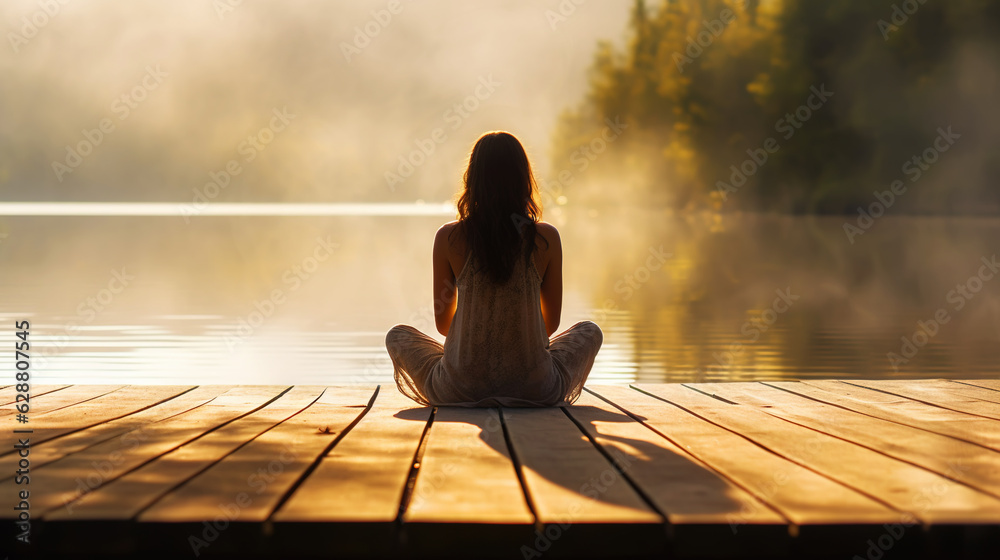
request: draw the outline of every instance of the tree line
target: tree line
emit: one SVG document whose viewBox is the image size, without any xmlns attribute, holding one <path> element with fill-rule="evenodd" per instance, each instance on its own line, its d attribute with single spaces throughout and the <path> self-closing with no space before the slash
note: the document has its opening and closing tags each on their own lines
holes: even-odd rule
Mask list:
<svg viewBox="0 0 1000 560">
<path fill-rule="evenodd" d="M 996 178 L 1000 171 L 1000 113 L 993 100 L 1000 82 L 1000 3 L 987 0 L 668 0 L 652 3 L 634 0 L 624 48 L 603 41 L 597 45 L 585 100 L 560 115 L 554 139 L 554 169 L 571 172 L 555 178 L 569 202 L 655 204 L 674 208 L 819 213 L 856 213 L 868 210 L 878 201 L 900 213 L 998 213 L 1000 204 Z M 607 142 L 609 122 L 625 123 L 612 142 Z"/>
</svg>

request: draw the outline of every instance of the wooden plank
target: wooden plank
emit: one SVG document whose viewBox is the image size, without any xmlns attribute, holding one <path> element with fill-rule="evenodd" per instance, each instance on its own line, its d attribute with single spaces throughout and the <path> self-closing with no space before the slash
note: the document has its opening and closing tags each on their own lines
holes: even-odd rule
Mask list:
<svg viewBox="0 0 1000 560">
<path fill-rule="evenodd" d="M 567 409 L 505 410 L 507 424 L 498 429 L 490 410 L 440 409 L 426 438 L 413 492 L 405 491 L 417 447 L 431 413 L 390 390 L 379 395 L 381 416 L 372 424 L 376 410 L 348 390 L 330 392 L 297 415 L 290 409 L 263 422 L 268 413 L 279 409 L 292 392 L 254 414 L 268 399 L 261 388 L 234 388 L 212 404 L 203 387 L 139 412 L 106 421 L 72 433 L 45 430 L 73 429 L 73 412 L 92 410 L 81 425 L 97 420 L 103 409 L 129 404 L 111 395 L 41 415 L 29 425 L 38 429 L 32 450 L 32 514 L 43 537 L 34 546 L 41 555 L 207 555 L 190 540 L 200 536 L 210 556 L 440 557 L 466 553 L 480 557 L 747 557 L 853 557 L 892 535 L 892 554 L 909 557 L 938 550 L 985 551 L 983 536 L 994 536 L 1000 513 L 973 502 L 965 505 L 983 510 L 985 518 L 925 529 L 904 527 L 908 520 L 890 507 L 785 457 L 812 439 L 837 441 L 927 473 L 940 472 L 948 457 L 979 462 L 958 487 L 995 483 L 981 458 L 995 456 L 985 443 L 995 442 L 1000 422 L 841 382 L 828 392 L 810 383 L 726 384 L 715 392 L 736 405 L 685 390 L 683 408 L 624 387 L 588 387 L 611 398 L 615 405 L 588 394 Z M 491 481 L 454 470 L 471 455 L 502 462 L 505 448 L 514 467 L 524 462 L 527 486 L 551 485 L 557 498 L 586 493 L 576 485 L 585 470 L 576 462 L 609 465 L 608 454 L 627 476 L 605 486 L 635 483 L 645 501 L 669 518 L 669 534 L 661 523 L 619 523 L 597 517 L 586 523 L 517 522 L 507 523 L 399 519 L 399 502 L 408 494 L 411 510 L 459 485 L 465 501 L 493 500 Z M 954 496 L 954 488 L 932 485 L 922 501 L 931 513 Z M 92 476 L 97 489 L 74 501 L 78 515 L 66 515 L 59 505 Z M 826 445 L 820 453 L 829 465 L 858 462 L 856 457 Z M 866 475 L 882 484 L 900 474 L 863 460 Z M 296 499 L 305 504 L 300 519 L 276 519 Z M 543 467 L 530 466 L 516 453 L 522 446 L 538 456 Z M 114 521 L 115 500 L 134 515 Z M 0 485 L 0 501 L 12 499 L 10 479 Z M 989 402 L 939 387 L 950 398 Z M 628 533 L 638 527 L 659 529 L 657 536 Z M 750 537 L 725 548 L 719 545 L 736 534 Z M 97 515 L 96 502 L 113 495 L 103 514 Z M 333 470 L 323 479 L 315 479 L 325 463 Z M 382 514 L 361 518 L 356 513 L 381 509 Z M 895 484 L 909 487 L 914 481 L 903 475 Z M 756 503 L 757 510 L 742 511 L 742 502 Z M 773 431 L 780 445 L 760 437 Z M 223 520 L 216 537 L 205 532 Z M 167 511 L 175 517 L 142 516 Z M 550 464 L 565 461 L 567 473 Z M 113 537 L 94 540 L 97 531 Z M 513 439 L 523 433 L 529 444 Z M 557 449 L 542 449 L 551 440 Z M 13 523 L 4 537 L 13 538 Z M 771 423 L 787 425 L 776 432 Z"/>
<path fill-rule="evenodd" d="M 585 392 L 576 403 L 566 409 L 587 431 L 590 435 L 614 457 L 624 459 L 626 472 L 632 477 L 667 517 L 670 524 L 720 524 L 728 526 L 730 520 L 739 515 L 747 524 L 785 524 L 786 520 L 779 514 L 687 452 L 605 401 Z M 597 392 L 603 388 L 591 386 Z"/>
<path fill-rule="evenodd" d="M 69 507 L 57 510 L 47 515 L 46 521 L 74 519 L 128 520 L 134 517 L 176 487 L 181 485 L 248 442 L 309 406 L 323 393 L 323 387 L 297 386 L 263 408 L 233 421 L 216 430 L 160 456 L 152 461 L 109 482 L 81 497 Z M 227 502 L 215 501 L 213 511 L 200 510 L 200 519 L 210 519 L 219 514 L 218 504 Z M 215 499 L 221 495 L 211 492 L 208 497 Z"/>
<path fill-rule="evenodd" d="M 105 395 L 124 388 L 124 385 L 74 385 L 48 394 L 38 402 L 30 402 L 29 425 L 36 417 Z M 0 407 L 0 419 L 17 413 L 14 403 Z"/>
<path fill-rule="evenodd" d="M 328 387 L 316 402 L 262 434 L 161 499 L 137 518 L 143 522 L 195 522 L 224 514 L 232 521 L 263 523 L 270 517 L 280 500 L 299 478 L 343 431 L 362 414 L 375 389 L 358 387 Z M 229 506 L 229 510 L 221 512 L 222 506 Z"/>
<path fill-rule="evenodd" d="M 954 382 L 963 384 L 976 386 L 997 391 L 1000 391 L 1000 379 L 966 379 L 962 380 L 953 380 Z"/>
<path fill-rule="evenodd" d="M 48 384 L 40 385 L 35 385 L 30 385 L 29 398 L 34 399 L 53 392 L 70 387 L 70 385 L 52 385 Z M 16 397 L 17 393 L 15 384 L 0 389 L 0 406 L 17 404 Z"/>
<path fill-rule="evenodd" d="M 1000 404 L 1000 391 L 965 384 L 948 380 L 936 379 L 928 379 L 924 380 L 879 380 L 880 382 L 885 381 L 887 386 L 916 386 L 920 391 L 935 392 L 940 392 L 947 395 L 965 397 L 971 399 L 980 400 Z"/>
<path fill-rule="evenodd" d="M 689 453 L 610 404 L 585 391 L 574 406 L 565 408 L 570 415 L 638 486 L 669 522 L 670 549 L 677 557 L 730 557 L 741 555 L 760 557 L 778 557 L 786 553 L 789 545 L 788 522 L 781 515 Z M 662 531 L 658 538 L 646 536 L 635 538 L 636 542 L 648 543 L 663 538 Z M 589 543 L 583 551 L 596 549 L 593 543 Z M 610 557 L 621 554 L 616 550 L 608 552 Z M 594 390 L 601 390 L 600 386 L 588 386 Z"/>
<path fill-rule="evenodd" d="M 371 410 L 339 442 L 272 517 L 275 522 L 373 522 L 392 523 L 398 515 L 400 502 L 420 439 L 431 412 L 431 407 L 422 407 L 398 394 L 394 387 L 381 389 Z"/>
<path fill-rule="evenodd" d="M 767 385 L 864 414 L 970 442 L 995 450 L 1000 451 L 1000 431 L 996 421 L 935 406 L 906 398 L 831 380 L 794 382 L 764 382 Z"/>
<path fill-rule="evenodd" d="M 919 385 L 931 389 L 935 389 L 939 388 L 950 393 L 994 403 L 1000 405 L 1000 391 L 965 384 L 957 382 L 940 380 L 926 382 Z"/>
<path fill-rule="evenodd" d="M 285 387 L 263 386 L 258 388 L 236 387 L 212 402 L 164 421 L 149 425 L 127 441 L 123 438 L 104 442 L 51 463 L 31 472 L 31 484 L 36 488 L 44 488 L 31 503 L 33 519 L 44 518 L 45 514 L 65 507 L 84 495 L 153 459 L 203 435 L 207 432 L 248 412 L 280 394 Z M 16 489 L 11 478 L 0 483 L 0 496 L 12 501 Z M 0 518 L 12 517 L 12 511 L 0 513 Z M 232 403 L 242 403 L 241 407 Z M 231 393 L 231 398 L 225 399 Z"/>
<path fill-rule="evenodd" d="M 533 502 L 538 520 L 543 523 L 662 523 L 661 516 L 648 507 L 619 472 L 564 413 L 558 408 L 523 409 L 505 408 L 503 413 L 514 452 L 521 465 L 526 488 Z M 502 434 L 498 434 L 497 446 L 503 443 Z"/>
<path fill-rule="evenodd" d="M 456 550 L 471 550 L 477 548 L 479 543 L 490 542 L 489 556 L 507 558 L 523 556 L 523 548 L 533 542 L 534 516 L 527 501 L 506 441 L 498 409 L 437 407 L 425 439 L 411 492 L 402 515 L 398 539 L 413 556 L 440 557 L 454 554 Z"/>
<path fill-rule="evenodd" d="M 409 505 L 404 514 L 403 521 L 413 523 L 460 523 L 533 524 L 534 518 L 528 506 L 506 444 L 497 409 L 439 407 L 432 424 Z"/>
<path fill-rule="evenodd" d="M 1000 498 L 1000 453 L 969 443 L 942 435 L 872 417 L 818 402 L 759 383 L 700 383 L 687 386 L 745 405 L 753 406 L 769 414 L 824 433 L 853 442 L 884 454 L 922 467 Z M 1000 499 L 992 509 L 1000 515 Z"/>
<path fill-rule="evenodd" d="M 995 519 L 1000 511 L 996 499 L 937 474 L 855 444 L 785 421 L 752 407 L 730 404 L 680 385 L 644 385 L 644 390 L 752 440 L 771 451 L 840 483 L 876 498 L 901 512 L 907 513 L 926 524 L 951 523 L 982 523 Z"/>
<path fill-rule="evenodd" d="M 938 390 L 922 388 L 920 382 L 910 381 L 888 380 L 852 380 L 843 382 L 862 387 L 865 387 L 889 393 L 964 413 L 1000 420 L 1000 405 Z"/>
<path fill-rule="evenodd" d="M 59 436 L 117 419 L 166 401 L 192 389 L 192 386 L 127 386 L 121 389 L 76 405 L 40 415 L 37 419 L 32 421 L 32 444 L 36 445 Z"/>
<path fill-rule="evenodd" d="M 760 447 L 743 437 L 669 404 L 633 389 L 622 387 L 600 387 L 596 393 L 712 468 L 797 525 L 876 523 L 896 523 L 899 519 L 899 513 L 856 491 Z M 744 521 L 740 516 L 730 521 L 737 527 Z"/>
<path fill-rule="evenodd" d="M 70 426 L 35 427 L 32 435 L 31 464 L 33 468 L 39 468 L 44 465 L 91 446 L 120 436 L 127 441 L 138 436 L 141 432 L 132 433 L 147 423 L 160 421 L 195 408 L 206 403 L 227 390 L 225 386 L 215 386 L 201 386 L 155 406 L 66 435 L 62 435 Z M 13 473 L 18 460 L 17 454 L 8 454 L 0 457 L 0 473 Z M 43 424 L 65 412 L 72 413 L 71 409 L 42 416 Z"/>
</svg>

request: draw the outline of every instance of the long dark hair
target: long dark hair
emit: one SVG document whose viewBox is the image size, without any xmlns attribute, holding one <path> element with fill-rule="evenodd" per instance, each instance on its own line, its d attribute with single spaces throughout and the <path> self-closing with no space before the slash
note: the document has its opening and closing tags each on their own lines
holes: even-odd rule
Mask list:
<svg viewBox="0 0 1000 560">
<path fill-rule="evenodd" d="M 469 164 L 464 176 L 464 189 L 457 201 L 458 218 L 466 237 L 469 254 L 495 282 L 504 283 L 510 278 L 516 259 L 523 253 L 526 264 L 530 262 L 535 247 L 536 225 L 541 216 L 541 207 L 536 201 L 537 188 L 527 156 L 520 142 L 512 135 L 502 130 L 483 134 L 476 142 L 469 157 Z"/>
</svg>

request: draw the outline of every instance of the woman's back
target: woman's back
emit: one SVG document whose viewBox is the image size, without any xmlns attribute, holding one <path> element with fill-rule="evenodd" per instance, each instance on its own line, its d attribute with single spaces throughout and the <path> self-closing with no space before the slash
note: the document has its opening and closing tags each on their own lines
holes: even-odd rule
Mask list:
<svg viewBox="0 0 1000 560">
<path fill-rule="evenodd" d="M 444 346 L 443 368 L 455 382 L 455 397 L 461 400 L 476 401 L 492 395 L 502 395 L 528 399 L 558 391 L 552 372 L 552 359 L 546 349 L 549 343 L 540 303 L 541 276 L 537 270 L 536 258 L 543 254 L 536 250 L 526 258 L 522 247 L 509 278 L 501 284 L 494 280 L 474 255 L 467 251 L 466 260 L 455 281 L 458 292 L 457 307 Z M 522 245 L 529 241 L 524 237 Z"/>
</svg>

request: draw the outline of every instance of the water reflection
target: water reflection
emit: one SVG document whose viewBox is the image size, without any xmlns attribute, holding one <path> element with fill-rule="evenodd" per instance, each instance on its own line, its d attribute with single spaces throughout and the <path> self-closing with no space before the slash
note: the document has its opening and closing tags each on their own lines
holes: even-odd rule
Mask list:
<svg viewBox="0 0 1000 560">
<path fill-rule="evenodd" d="M 552 211 L 546 217 L 560 227 L 566 256 L 563 329 L 579 319 L 596 320 L 606 332 L 591 380 L 601 383 L 847 377 L 995 377 L 1000 331 L 1000 277 L 970 282 L 996 252 L 1000 219 L 885 217 L 851 245 L 843 230 L 843 218 L 684 215 L 653 209 L 610 209 L 594 212 Z M 391 380 L 391 366 L 383 346 L 384 332 L 395 323 L 409 323 L 436 337 L 430 305 L 430 251 L 433 234 L 444 217 L 416 216 L 260 217 L 201 217 L 188 223 L 178 217 L 1 217 L 0 324 L 8 338 L 14 319 L 31 318 L 37 382 L 140 383 L 335 383 Z M 948 295 L 963 285 L 978 289 L 968 297 Z M 949 320 L 934 327 L 929 322 L 943 308 Z M 905 359 L 892 367 L 890 351 Z M 912 356 L 901 336 L 914 343 Z"/>
</svg>

